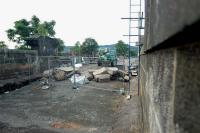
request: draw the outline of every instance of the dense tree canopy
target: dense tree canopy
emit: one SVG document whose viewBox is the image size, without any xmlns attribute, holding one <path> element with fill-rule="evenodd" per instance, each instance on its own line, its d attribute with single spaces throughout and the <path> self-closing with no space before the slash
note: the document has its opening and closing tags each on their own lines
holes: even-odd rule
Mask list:
<svg viewBox="0 0 200 133">
<path fill-rule="evenodd" d="M 40 20 L 36 15 L 32 16 L 31 20 L 29 21 L 25 19 L 22 19 L 14 22 L 14 27 L 7 30 L 7 36 L 9 40 L 17 43 L 21 45 L 16 46 L 17 49 L 31 49 L 24 45 L 25 43 L 26 38 L 31 37 L 43 36 L 54 37 L 55 33 L 54 27 L 56 23 L 54 20 L 53 20 L 49 22 L 46 21 L 42 22 Z M 59 44 L 58 47 L 59 52 L 61 52 L 64 48 L 64 42 L 60 39 L 58 39 Z"/>
<path fill-rule="evenodd" d="M 121 56 L 128 57 L 129 53 L 129 49 L 127 44 L 126 44 L 122 41 L 121 40 L 119 41 L 115 44 L 116 51 L 118 56 Z M 130 52 L 130 56 L 133 57 L 137 56 L 137 50 L 135 49 L 133 48 L 135 47 L 131 47 Z"/>
<path fill-rule="evenodd" d="M 115 45 L 116 51 L 118 56 L 125 56 L 123 57 L 127 56 L 128 50 L 128 45 L 124 43 L 124 42 L 120 40 L 121 41 L 118 41 Z"/>
<path fill-rule="evenodd" d="M 7 33 L 8 39 L 14 42 L 21 43 L 23 44 L 25 40 L 27 37 L 36 36 L 46 36 L 53 37 L 55 34 L 54 25 L 55 27 L 56 22 L 53 20 L 49 22 L 45 21 L 42 23 L 38 17 L 34 15 L 31 19 L 30 21 L 26 20 L 27 19 L 22 19 L 14 22 L 14 27 L 6 31 Z"/>
<path fill-rule="evenodd" d="M 61 52 L 64 50 L 65 44 L 64 46 L 64 41 L 61 39 L 59 38 L 57 39 L 59 44 L 58 47 L 58 51 Z"/>
<path fill-rule="evenodd" d="M 95 56 L 96 55 L 98 51 L 98 46 L 99 48 L 98 44 L 95 39 L 91 38 L 89 38 L 85 39 L 85 40 L 81 46 L 81 51 L 83 55 L 91 56 Z"/>
</svg>

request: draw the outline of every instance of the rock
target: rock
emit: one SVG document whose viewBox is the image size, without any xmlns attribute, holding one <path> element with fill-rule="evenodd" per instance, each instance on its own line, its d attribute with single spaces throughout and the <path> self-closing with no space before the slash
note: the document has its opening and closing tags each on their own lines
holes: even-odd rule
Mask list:
<svg viewBox="0 0 200 133">
<path fill-rule="evenodd" d="M 100 75 L 96 75 L 94 76 L 95 80 L 95 81 L 100 82 L 106 82 L 110 81 L 111 75 L 109 74 L 98 74 Z"/>
<path fill-rule="evenodd" d="M 74 73 L 74 71 L 67 73 L 65 73 L 65 77 L 66 79 L 71 77 Z"/>
<path fill-rule="evenodd" d="M 136 70 L 136 73 L 135 71 L 131 71 L 131 75 L 133 76 L 137 76 L 138 75 Z"/>
<path fill-rule="evenodd" d="M 118 72 L 118 68 L 116 67 L 108 67 L 107 70 L 108 74 L 113 75 L 117 74 Z"/>
<path fill-rule="evenodd" d="M 74 69 L 73 67 L 58 67 L 60 68 L 56 68 L 56 70 L 60 70 L 68 73 L 73 71 Z M 75 68 L 75 72 L 76 71 L 78 71 L 78 68 Z"/>
<path fill-rule="evenodd" d="M 58 81 L 65 80 L 65 72 L 61 70 L 54 70 L 53 73 L 53 75 L 56 81 L 57 80 Z"/>
<path fill-rule="evenodd" d="M 48 79 L 44 77 L 40 79 L 40 83 L 44 85 L 47 85 L 48 83 Z"/>
<path fill-rule="evenodd" d="M 122 76 L 124 79 L 124 76 L 128 75 L 128 73 L 122 70 L 118 70 L 118 72 L 121 78 Z"/>
<path fill-rule="evenodd" d="M 87 71 L 89 72 L 89 73 L 93 75 L 93 72 L 97 71 L 95 69 L 91 69 Z"/>
<path fill-rule="evenodd" d="M 108 74 L 107 69 L 104 67 L 100 69 L 94 71 L 93 74 L 94 76 L 102 74 Z"/>
<path fill-rule="evenodd" d="M 87 72 L 83 74 L 86 78 L 90 81 L 94 79 L 94 77 L 91 73 Z"/>
<path fill-rule="evenodd" d="M 52 76 L 53 70 L 51 69 L 49 70 L 45 70 L 43 73 L 43 77 L 46 77 L 47 78 Z"/>
<path fill-rule="evenodd" d="M 129 81 L 129 76 L 125 75 L 127 76 L 124 76 L 124 80 L 127 81 Z"/>
</svg>

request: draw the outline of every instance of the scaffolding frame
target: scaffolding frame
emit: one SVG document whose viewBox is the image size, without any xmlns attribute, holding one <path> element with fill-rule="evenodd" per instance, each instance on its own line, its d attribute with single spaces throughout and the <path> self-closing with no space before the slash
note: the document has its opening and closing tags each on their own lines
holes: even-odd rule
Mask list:
<svg viewBox="0 0 200 133">
<path fill-rule="evenodd" d="M 122 19 L 128 20 L 129 22 L 129 28 L 128 26 L 129 31 L 128 35 L 124 35 L 122 36 L 128 37 L 128 46 L 129 51 L 128 53 L 129 57 L 128 70 L 129 78 L 128 93 L 130 96 L 130 90 L 131 85 L 130 83 L 131 73 L 130 66 L 131 68 L 130 54 L 131 44 L 135 43 L 138 48 L 138 62 L 139 60 L 138 67 L 138 97 L 140 94 L 140 54 L 141 44 L 142 46 L 141 42 L 141 38 L 142 34 L 141 35 L 141 30 L 145 28 L 142 25 L 142 23 L 145 18 L 143 17 L 142 6 L 142 0 L 133 0 L 129 0 L 129 17 L 121 18 Z M 138 37 L 138 42 L 132 42 L 132 37 Z M 137 34 L 132 34 L 132 30 L 137 28 L 138 32 Z M 138 24 L 137 26 L 133 26 L 132 22 L 134 21 L 139 22 L 136 24 Z M 135 7 L 139 7 L 139 10 L 137 11 L 133 11 L 133 10 Z M 133 17 L 133 14 L 138 14 L 138 17 Z M 139 3 L 137 2 L 139 1 Z"/>
</svg>

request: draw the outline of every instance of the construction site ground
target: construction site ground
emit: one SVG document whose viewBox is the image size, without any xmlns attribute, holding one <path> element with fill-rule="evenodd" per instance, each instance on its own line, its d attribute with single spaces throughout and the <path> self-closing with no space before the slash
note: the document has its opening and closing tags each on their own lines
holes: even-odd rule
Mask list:
<svg viewBox="0 0 200 133">
<path fill-rule="evenodd" d="M 65 133 L 125 133 L 137 133 L 141 132 L 141 111 L 139 99 L 137 95 L 137 79 L 133 78 L 131 81 L 131 88 L 132 99 L 126 101 L 126 96 L 120 94 L 118 90 L 122 88 L 128 84 L 125 84 L 121 81 L 111 81 L 103 83 L 98 83 L 94 81 L 90 81 L 89 84 L 84 85 L 80 86 L 78 90 L 72 89 L 73 84 L 69 80 L 61 81 L 50 81 L 51 87 L 45 90 L 41 89 L 40 81 L 36 81 L 20 89 L 7 93 L 0 95 L 0 133 L 54 133 L 58 132 Z M 82 68 L 81 71 L 97 68 L 96 64 L 92 65 L 87 65 Z"/>
</svg>

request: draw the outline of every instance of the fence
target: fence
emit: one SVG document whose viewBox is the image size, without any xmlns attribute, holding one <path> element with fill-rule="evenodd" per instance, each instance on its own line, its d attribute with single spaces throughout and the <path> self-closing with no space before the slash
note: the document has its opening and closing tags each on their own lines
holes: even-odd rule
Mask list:
<svg viewBox="0 0 200 133">
<path fill-rule="evenodd" d="M 29 76 L 33 74 L 37 74 L 38 72 L 38 63 L 37 65 L 38 59 L 37 52 L 35 51 L 26 51 L 16 50 L 0 49 L 0 80 L 4 80 L 8 79 L 17 78 L 23 76 Z"/>
</svg>

